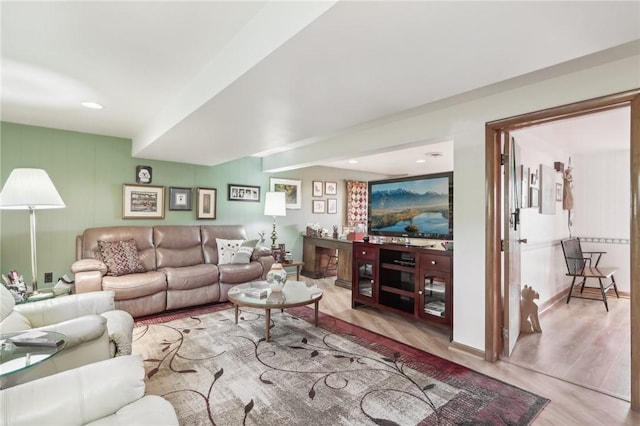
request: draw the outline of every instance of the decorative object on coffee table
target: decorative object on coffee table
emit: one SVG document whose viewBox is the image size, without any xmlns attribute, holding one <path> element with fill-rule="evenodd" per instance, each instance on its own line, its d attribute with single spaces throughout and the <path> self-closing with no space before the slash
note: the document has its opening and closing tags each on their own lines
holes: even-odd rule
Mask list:
<svg viewBox="0 0 640 426">
<path fill-rule="evenodd" d="M 271 268 L 266 275 L 266 279 L 269 284 L 274 283 L 282 285 L 286 282 L 287 278 L 287 273 L 280 263 L 274 263 Z M 281 288 L 277 291 L 281 290 Z"/>
</svg>

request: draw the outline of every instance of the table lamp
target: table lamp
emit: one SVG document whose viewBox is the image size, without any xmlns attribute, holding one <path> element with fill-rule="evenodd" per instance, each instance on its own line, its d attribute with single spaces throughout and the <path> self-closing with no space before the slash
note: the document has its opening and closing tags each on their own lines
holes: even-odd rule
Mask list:
<svg viewBox="0 0 640 426">
<path fill-rule="evenodd" d="M 264 215 L 269 216 L 273 216 L 273 226 L 271 235 L 272 243 L 272 248 L 276 247 L 277 234 L 276 229 L 276 216 L 286 216 L 286 192 L 267 192 L 265 196 L 265 202 Z"/>
<path fill-rule="evenodd" d="M 36 233 L 35 210 L 44 209 L 64 208 L 65 204 L 56 189 L 45 170 L 40 169 L 24 168 L 17 168 L 12 171 L 4 186 L 0 195 L 0 209 L 17 210 L 29 210 L 30 216 L 31 262 L 33 284 L 33 292 L 37 294 L 37 278 Z"/>
</svg>

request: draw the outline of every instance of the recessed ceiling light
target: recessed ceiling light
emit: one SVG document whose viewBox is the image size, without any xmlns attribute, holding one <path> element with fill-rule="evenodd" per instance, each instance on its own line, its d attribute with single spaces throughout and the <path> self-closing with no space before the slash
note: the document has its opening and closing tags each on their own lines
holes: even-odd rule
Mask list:
<svg viewBox="0 0 640 426">
<path fill-rule="evenodd" d="M 353 159 L 351 160 L 349 160 L 348 163 L 351 164 L 357 164 L 358 162 L 357 160 Z"/>
<path fill-rule="evenodd" d="M 427 161 L 423 159 L 419 159 L 415 161 L 417 162 L 415 163 L 424 163 Z"/>
<path fill-rule="evenodd" d="M 95 110 L 103 109 L 103 106 L 100 104 L 93 102 L 82 102 L 81 105 L 87 108 L 92 109 L 97 109 Z"/>
<path fill-rule="evenodd" d="M 444 156 L 444 153 L 442 152 L 427 152 L 425 155 L 428 157 L 434 158 L 438 158 Z"/>
</svg>

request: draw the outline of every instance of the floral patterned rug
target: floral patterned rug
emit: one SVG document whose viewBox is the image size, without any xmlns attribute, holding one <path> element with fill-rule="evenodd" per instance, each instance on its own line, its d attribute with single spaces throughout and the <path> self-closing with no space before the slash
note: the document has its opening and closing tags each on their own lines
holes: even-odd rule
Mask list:
<svg viewBox="0 0 640 426">
<path fill-rule="evenodd" d="M 319 327 L 313 327 L 313 310 L 306 307 L 271 313 L 271 341 L 265 342 L 265 311 L 242 308 L 238 325 L 234 324 L 234 311 L 228 303 L 205 308 L 138 321 L 134 330 L 133 352 L 144 357 L 147 374 L 147 393 L 161 395 L 174 405 L 182 425 L 418 425 L 526 425 L 532 422 L 550 400 L 329 316 L 321 314 Z"/>
</svg>

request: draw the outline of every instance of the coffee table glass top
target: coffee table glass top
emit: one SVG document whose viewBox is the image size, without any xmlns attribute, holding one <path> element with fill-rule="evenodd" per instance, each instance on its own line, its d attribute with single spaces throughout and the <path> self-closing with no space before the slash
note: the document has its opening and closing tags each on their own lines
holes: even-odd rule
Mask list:
<svg viewBox="0 0 640 426">
<path fill-rule="evenodd" d="M 11 338 L 21 335 L 36 333 L 33 329 L 22 332 L 0 334 L 0 378 L 29 368 L 35 366 L 58 353 L 66 346 L 67 342 L 64 335 L 56 332 L 38 331 L 37 338 L 45 338 L 54 341 L 58 341 L 62 339 L 62 343 L 56 346 L 17 346 L 11 342 Z"/>
<path fill-rule="evenodd" d="M 265 281 L 252 282 L 236 286 L 229 290 L 228 297 L 233 303 L 243 305 L 268 309 L 273 308 L 300 306 L 312 303 L 322 298 L 323 293 L 321 289 L 314 285 L 299 281 L 293 281 L 287 280 L 282 288 L 279 292 L 271 289 L 271 285 Z M 267 295 L 261 298 L 247 296 L 248 289 L 266 289 Z"/>
</svg>

